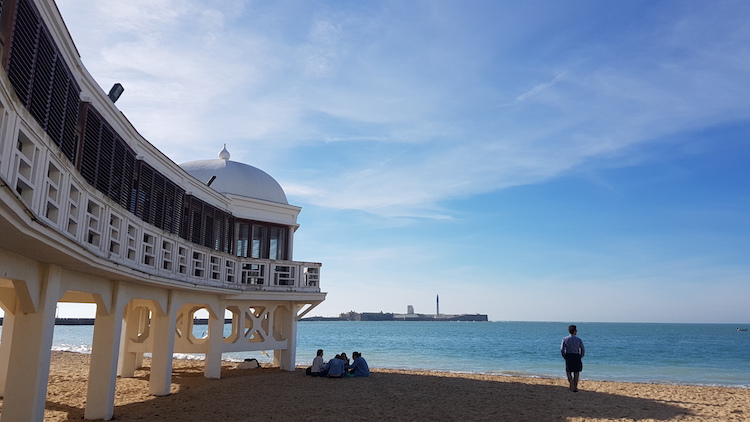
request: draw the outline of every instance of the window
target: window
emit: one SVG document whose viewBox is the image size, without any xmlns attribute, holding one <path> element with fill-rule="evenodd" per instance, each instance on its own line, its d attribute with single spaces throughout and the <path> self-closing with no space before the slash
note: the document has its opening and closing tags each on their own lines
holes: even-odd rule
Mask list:
<svg viewBox="0 0 750 422">
<path fill-rule="evenodd" d="M 256 225 L 252 225 L 252 243 L 251 258 L 268 258 L 268 256 L 265 252 L 266 248 L 266 227 Z"/>
<path fill-rule="evenodd" d="M 265 225 L 259 222 L 244 220 L 234 224 L 237 241 L 236 255 L 242 257 L 281 260 L 287 258 L 286 243 L 286 237 L 287 229 L 284 227 Z"/>
<path fill-rule="evenodd" d="M 279 259 L 277 260 L 285 259 L 285 255 L 284 251 L 285 247 L 285 230 L 282 228 L 274 228 L 276 227 L 270 229 L 269 257 L 271 259 Z"/>
<path fill-rule="evenodd" d="M 235 225 L 237 234 L 237 245 L 236 252 L 237 256 L 244 257 L 248 257 L 249 233 L 249 224 L 245 223 L 238 223 Z"/>
</svg>

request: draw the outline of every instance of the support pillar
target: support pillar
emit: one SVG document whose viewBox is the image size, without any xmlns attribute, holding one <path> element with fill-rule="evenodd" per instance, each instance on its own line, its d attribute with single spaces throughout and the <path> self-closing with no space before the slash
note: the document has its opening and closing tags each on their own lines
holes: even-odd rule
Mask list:
<svg viewBox="0 0 750 422">
<path fill-rule="evenodd" d="M 10 357 L 10 353 L 15 322 L 15 318 L 13 314 L 6 310 L 3 318 L 2 333 L 0 339 L 0 397 L 4 397 Z"/>
<path fill-rule="evenodd" d="M 287 340 L 287 348 L 283 350 L 274 350 L 274 363 L 279 366 L 281 370 L 294 371 L 296 362 L 296 340 L 297 334 L 296 307 L 296 303 L 291 302 L 285 307 L 280 307 L 274 312 L 273 331 L 278 332 Z"/>
<path fill-rule="evenodd" d="M 118 289 L 115 288 L 111 299 L 112 305 L 108 314 L 101 306 L 97 306 L 97 312 L 95 320 L 91 359 L 90 362 L 86 405 L 84 413 L 84 419 L 100 419 L 109 420 L 113 418 L 119 347 L 122 329 L 122 322 L 125 304 L 118 297 Z"/>
<path fill-rule="evenodd" d="M 138 327 L 137 338 L 139 338 L 139 342 L 148 341 L 148 338 L 151 334 L 151 316 L 152 312 L 148 308 L 140 307 L 138 314 Z M 139 369 L 143 367 L 144 352 L 136 352 L 135 357 L 135 364 L 134 362 L 135 369 Z"/>
<path fill-rule="evenodd" d="M 169 395 L 170 391 L 172 371 L 172 364 L 175 340 L 176 317 L 178 307 L 173 304 L 171 298 L 164 315 L 154 315 L 152 320 L 153 326 L 153 345 L 149 389 L 149 393 L 156 396 L 162 396 Z"/>
<path fill-rule="evenodd" d="M 120 349 L 118 369 L 118 376 L 128 378 L 135 376 L 135 370 L 140 368 L 142 364 L 142 352 L 132 352 L 128 351 L 128 344 L 138 338 L 139 333 L 146 322 L 143 320 L 148 318 L 148 309 L 141 307 L 136 307 L 132 305 L 128 305 L 127 310 L 124 314 L 124 318 L 122 321 L 123 328 L 121 332 Z"/>
<path fill-rule="evenodd" d="M 5 422 L 28 421 L 43 421 L 50 364 L 55 318 L 56 304 L 60 297 L 61 268 L 50 264 L 39 280 L 25 280 L 29 284 L 39 283 L 40 285 L 31 287 L 28 291 L 39 291 L 39 299 L 35 310 L 17 306 L 13 326 L 6 385 L 14 387 L 6 389 L 3 401 L 1 420 Z"/>
<path fill-rule="evenodd" d="M 208 324 L 208 351 L 206 354 L 204 374 L 205 378 L 221 378 L 221 362 L 224 340 L 223 334 L 224 328 L 224 315 L 222 311 L 221 315 L 210 314 Z"/>
</svg>

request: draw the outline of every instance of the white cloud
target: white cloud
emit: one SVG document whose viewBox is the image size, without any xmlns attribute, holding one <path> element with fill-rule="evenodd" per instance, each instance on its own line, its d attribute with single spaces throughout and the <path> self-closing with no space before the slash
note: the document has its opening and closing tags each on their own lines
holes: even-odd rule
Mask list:
<svg viewBox="0 0 750 422">
<path fill-rule="evenodd" d="M 319 142 L 358 142 L 365 147 L 337 170 L 321 169 L 317 178 L 290 181 L 290 188 L 300 200 L 325 207 L 358 209 L 389 215 L 434 215 L 441 201 L 549 179 L 586 161 L 618 154 L 634 144 L 657 141 L 662 136 L 745 118 L 749 114 L 747 73 L 750 61 L 749 33 L 741 19 L 724 20 L 729 11 L 713 11 L 707 24 L 699 14 L 674 15 L 657 27 L 647 27 L 602 42 L 588 38 L 580 49 L 537 57 L 532 44 L 521 55 L 493 49 L 492 41 L 480 47 L 458 39 L 446 44 L 429 44 L 429 37 L 407 38 L 420 32 L 405 23 L 415 17 L 380 14 L 361 16 L 346 10 L 321 10 L 282 24 L 299 27 L 302 35 L 270 38 L 259 30 L 273 24 L 261 11 L 219 3 L 152 1 L 113 5 L 87 2 L 88 7 L 68 0 L 59 2 L 88 67 L 104 86 L 121 81 L 127 90 L 118 104 L 146 137 L 178 162 L 211 156 L 227 141 L 234 158 L 259 166 L 273 175 L 287 164 L 283 157 L 295 154 L 294 147 Z M 442 16 L 439 27 L 421 28 L 427 33 L 448 30 L 453 37 L 468 37 L 474 28 L 450 26 Z M 503 92 L 510 107 L 497 107 L 497 92 Z M 515 79 L 509 76 L 533 65 L 533 70 Z M 407 145 L 406 156 L 393 159 L 401 145 Z M 494 53 L 501 55 L 500 65 L 486 58 Z M 429 20 L 416 20 L 412 26 L 436 24 Z M 721 21 L 721 30 L 710 30 Z"/>
<path fill-rule="evenodd" d="M 517 103 L 529 100 L 539 96 L 539 94 L 543 92 L 549 88 L 555 85 L 561 78 L 564 74 L 559 74 L 548 82 L 538 84 L 528 91 L 521 94 L 516 97 L 514 103 L 500 105 L 503 106 L 508 106 Z"/>
</svg>

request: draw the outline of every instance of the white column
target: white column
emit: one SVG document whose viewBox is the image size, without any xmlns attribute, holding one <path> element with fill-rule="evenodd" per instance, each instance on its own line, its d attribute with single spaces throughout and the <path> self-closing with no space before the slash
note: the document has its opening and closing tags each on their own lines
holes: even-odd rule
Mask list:
<svg viewBox="0 0 750 422">
<path fill-rule="evenodd" d="M 0 339 L 0 397 L 4 396 L 9 363 L 12 340 L 15 322 L 15 316 L 6 310 L 4 315 L 2 329 L 2 335 Z"/>
<path fill-rule="evenodd" d="M 170 300 L 165 315 L 161 315 L 157 312 L 153 317 L 152 321 L 153 327 L 153 345 L 150 375 L 149 393 L 153 395 L 160 396 L 169 395 L 171 382 L 173 353 L 174 349 L 177 306 Z"/>
<path fill-rule="evenodd" d="M 213 313 L 209 314 L 208 339 L 208 351 L 206 355 L 204 374 L 205 378 L 221 378 L 221 362 L 224 340 L 223 334 L 224 328 L 224 312 L 215 314 Z"/>
<path fill-rule="evenodd" d="M 274 361 L 282 370 L 295 371 L 296 355 L 296 340 L 297 334 L 296 307 L 296 303 L 290 301 L 286 308 L 278 308 L 275 313 L 274 324 L 276 331 L 280 332 L 287 341 L 287 348 L 283 350 L 274 350 Z"/>
<path fill-rule="evenodd" d="M 143 354 L 139 352 L 129 352 L 128 349 L 129 342 L 133 339 L 137 338 L 142 322 L 142 313 L 147 310 L 141 307 L 134 307 L 132 304 L 127 307 L 122 323 L 124 327 L 121 331 L 120 349 L 118 369 L 118 376 L 128 378 L 135 376 L 135 370 L 140 367 L 139 357 Z"/>
<path fill-rule="evenodd" d="M 113 417 L 118 358 L 122 327 L 122 322 L 125 305 L 118 298 L 118 289 L 115 288 L 111 299 L 112 303 L 109 314 L 98 305 L 95 321 L 88 381 L 87 398 L 84 415 L 84 419 L 100 419 L 109 420 Z"/>
<path fill-rule="evenodd" d="M 6 384 L 13 387 L 6 389 L 3 401 L 2 414 L 0 418 L 3 422 L 32 421 L 43 421 L 50 364 L 51 350 L 55 319 L 56 304 L 60 297 L 60 281 L 61 269 L 56 266 L 49 266 L 40 280 L 25 280 L 28 284 L 40 283 L 39 289 L 28 289 L 32 291 L 39 291 L 39 302 L 35 310 L 17 310 L 13 327 Z"/>
<path fill-rule="evenodd" d="M 283 312 L 283 308 L 277 305 L 273 309 L 266 311 L 268 312 L 269 322 L 268 330 L 267 334 L 274 337 L 277 332 L 281 338 L 284 338 L 283 326 L 282 322 L 284 317 L 280 314 Z M 282 356 L 282 351 L 278 349 L 273 349 L 273 365 L 283 369 Z"/>
<path fill-rule="evenodd" d="M 151 317 L 152 313 L 151 310 L 145 307 L 140 307 L 138 313 L 137 332 L 134 338 L 141 337 L 140 341 L 150 341 L 148 339 L 151 335 Z M 135 369 L 139 369 L 143 367 L 144 352 L 136 352 L 135 355 L 135 364 L 134 362 Z"/>
<path fill-rule="evenodd" d="M 15 319 L 14 315 L 16 311 L 18 299 L 14 289 L 2 289 L 0 292 L 0 305 L 4 312 L 4 316 L 2 330 L 2 336 L 0 339 L 0 397 L 4 396 L 7 374 L 9 363 L 14 324 Z"/>
</svg>

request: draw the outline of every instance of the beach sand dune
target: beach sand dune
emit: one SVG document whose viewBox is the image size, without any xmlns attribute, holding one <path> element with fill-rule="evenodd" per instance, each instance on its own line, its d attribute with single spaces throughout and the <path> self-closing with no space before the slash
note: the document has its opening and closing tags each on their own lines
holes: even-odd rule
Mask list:
<svg viewBox="0 0 750 422">
<path fill-rule="evenodd" d="M 179 421 L 184 422 L 274 420 L 328 421 L 333 420 L 362 421 L 664 421 L 750 421 L 750 389 L 738 388 L 686 386 L 590 381 L 582 380 L 578 394 L 568 391 L 565 380 L 376 369 L 369 378 L 332 379 L 308 377 L 301 368 L 294 372 L 282 371 L 276 368 L 236 369 L 236 363 L 224 362 L 221 380 L 203 378 L 201 361 L 174 360 L 171 396 L 157 397 L 148 395 L 148 370 L 139 370 L 134 378 L 117 379 L 115 421 Z M 55 351 L 52 361 L 45 417 L 45 421 L 81 421 L 84 411 L 89 355 Z"/>
</svg>

